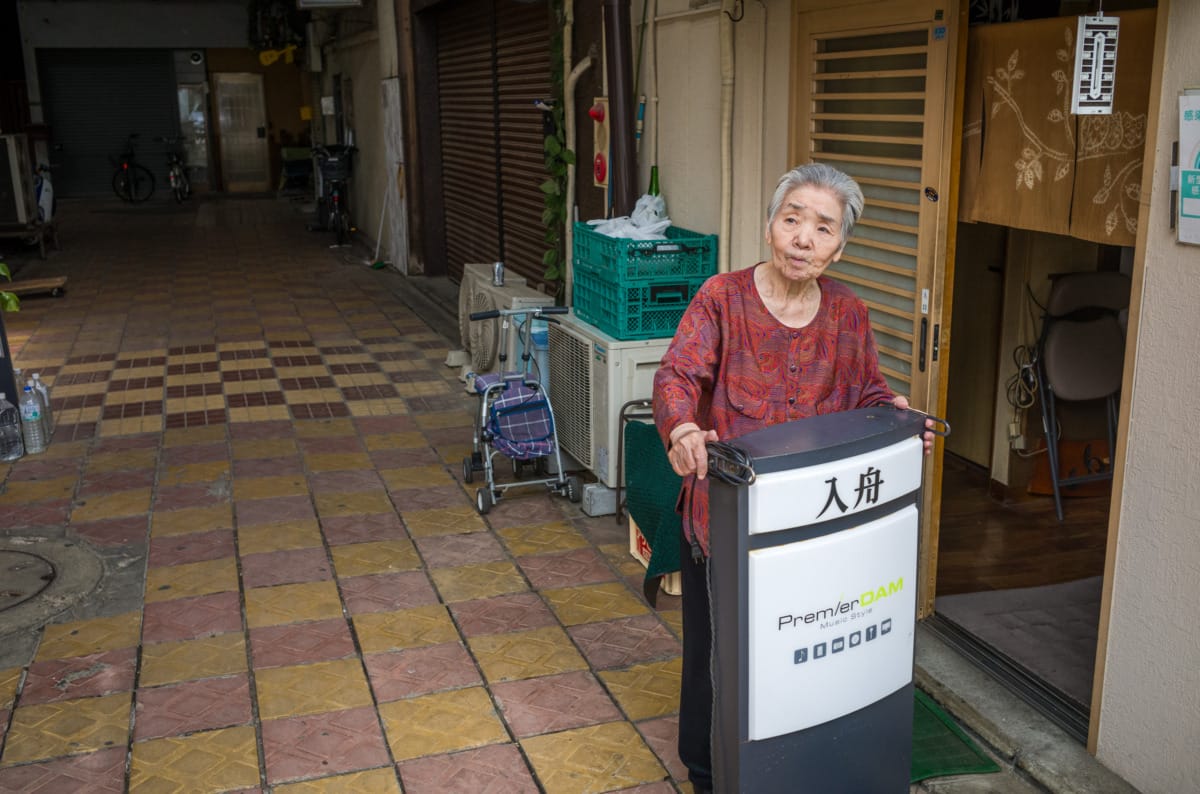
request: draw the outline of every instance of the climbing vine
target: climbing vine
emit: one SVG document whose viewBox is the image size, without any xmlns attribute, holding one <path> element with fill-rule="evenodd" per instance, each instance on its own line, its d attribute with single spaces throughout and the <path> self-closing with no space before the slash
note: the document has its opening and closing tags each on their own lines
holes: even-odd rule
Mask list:
<svg viewBox="0 0 1200 794">
<path fill-rule="evenodd" d="M 548 103 L 546 133 L 544 140 L 544 162 L 548 177 L 541 185 L 544 201 L 542 220 L 545 231 L 544 239 L 547 249 L 543 255 L 544 279 L 547 285 L 555 285 L 559 293 L 563 287 L 563 267 L 565 260 L 562 238 L 563 229 L 568 217 L 570 198 L 566 194 L 567 168 L 575 163 L 575 153 L 566 147 L 564 116 L 563 33 L 565 21 L 562 0 L 550 0 L 551 26 L 549 46 L 552 94 L 552 101 Z"/>
</svg>

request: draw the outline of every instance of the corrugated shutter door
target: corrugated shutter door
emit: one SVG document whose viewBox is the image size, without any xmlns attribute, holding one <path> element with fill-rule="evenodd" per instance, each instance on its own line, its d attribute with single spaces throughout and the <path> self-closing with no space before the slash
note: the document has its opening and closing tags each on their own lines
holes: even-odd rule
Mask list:
<svg viewBox="0 0 1200 794">
<path fill-rule="evenodd" d="M 492 27 L 492 0 L 469 0 L 439 14 L 437 34 L 445 233 L 448 275 L 461 280 L 464 263 L 501 260 L 497 172 L 497 158 Z"/>
<path fill-rule="evenodd" d="M 114 50 L 42 49 L 38 51 L 41 92 L 46 120 L 50 129 L 55 189 L 62 196 L 110 194 L 113 169 L 110 159 L 119 154 L 129 133 L 138 132 L 137 160 L 153 172 L 160 186 L 165 178 L 165 148 L 153 138 L 178 134 L 178 113 L 173 60 L 170 50 Z"/>
<path fill-rule="evenodd" d="M 496 13 L 497 83 L 499 97 L 501 212 L 503 227 L 503 257 L 507 268 L 527 278 L 531 285 L 542 284 L 544 271 L 545 229 L 541 221 L 544 205 L 541 183 L 545 180 L 543 115 L 534 105 L 535 100 L 551 98 L 548 8 L 545 3 L 524 4 L 509 0 L 498 0 Z"/>
</svg>

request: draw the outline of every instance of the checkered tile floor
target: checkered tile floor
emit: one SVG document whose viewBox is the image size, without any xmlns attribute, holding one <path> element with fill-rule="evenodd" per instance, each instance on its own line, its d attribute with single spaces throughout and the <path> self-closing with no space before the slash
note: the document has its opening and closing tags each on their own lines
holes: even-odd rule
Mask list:
<svg viewBox="0 0 1200 794">
<path fill-rule="evenodd" d="M 475 403 L 443 361 L 450 345 L 394 297 L 405 281 L 327 245 L 288 204 L 266 199 L 199 202 L 177 211 L 65 204 L 61 251 L 36 271 L 70 278 L 65 297 L 26 297 L 21 313 L 5 316 L 16 365 L 40 373 L 52 387 L 57 428 L 48 451 L 0 467 L 0 533 L 68 538 L 125 562 L 119 576 L 138 596 L 122 598 L 105 587 L 41 629 L 28 658 L 0 666 L 0 792 L 546 792 L 556 794 L 626 790 L 657 794 L 690 790 L 675 752 L 680 623 L 677 600 L 664 596 L 654 611 L 640 597 L 640 566 L 628 554 L 624 527 L 541 490 L 512 491 L 484 518 L 473 509 L 473 486 L 460 481 Z"/>
</svg>

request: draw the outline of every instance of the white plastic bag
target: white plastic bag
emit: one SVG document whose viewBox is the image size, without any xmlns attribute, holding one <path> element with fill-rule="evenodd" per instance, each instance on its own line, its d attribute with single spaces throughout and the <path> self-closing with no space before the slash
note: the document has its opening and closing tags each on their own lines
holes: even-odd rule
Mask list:
<svg viewBox="0 0 1200 794">
<path fill-rule="evenodd" d="M 664 239 L 666 230 L 672 223 L 665 213 L 665 203 L 661 196 L 645 194 L 637 201 L 633 215 L 587 221 L 589 225 L 598 233 L 621 238 L 643 240 Z"/>
</svg>

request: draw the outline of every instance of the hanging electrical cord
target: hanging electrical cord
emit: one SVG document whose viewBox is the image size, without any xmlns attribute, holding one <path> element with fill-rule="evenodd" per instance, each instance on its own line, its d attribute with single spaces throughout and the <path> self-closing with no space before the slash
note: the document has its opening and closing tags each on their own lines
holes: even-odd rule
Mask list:
<svg viewBox="0 0 1200 794">
<path fill-rule="evenodd" d="M 1018 345 L 1013 352 L 1013 360 L 1018 370 L 1006 381 L 1006 399 L 1014 409 L 1026 409 L 1033 406 L 1038 392 L 1037 359 L 1037 353 L 1035 349 L 1025 345 Z"/>
</svg>

